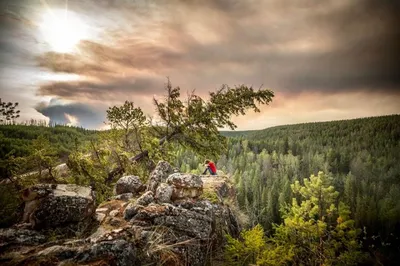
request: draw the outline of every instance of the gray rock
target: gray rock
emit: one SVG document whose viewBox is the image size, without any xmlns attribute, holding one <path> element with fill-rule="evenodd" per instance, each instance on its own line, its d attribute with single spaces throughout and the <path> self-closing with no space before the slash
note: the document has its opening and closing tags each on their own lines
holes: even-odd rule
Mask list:
<svg viewBox="0 0 400 266">
<path fill-rule="evenodd" d="M 194 198 L 198 197 L 202 194 L 203 190 L 203 182 L 200 176 L 192 174 L 174 173 L 167 178 L 167 183 L 173 186 L 172 200 L 187 198 Z"/>
<path fill-rule="evenodd" d="M 212 219 L 208 216 L 199 214 L 195 212 L 182 209 L 176 209 L 173 215 L 159 216 L 154 219 L 154 224 L 166 226 L 173 229 L 173 230 L 182 234 L 202 240 L 206 240 L 209 239 L 212 229 L 211 223 Z"/>
<path fill-rule="evenodd" d="M 119 239 L 111 241 L 105 241 L 92 245 L 89 249 L 82 252 L 73 259 L 79 263 L 85 263 L 95 261 L 102 260 L 110 265 L 127 266 L 136 265 L 140 265 L 140 261 L 137 259 L 136 250 L 132 244 L 122 239 Z"/>
<path fill-rule="evenodd" d="M 167 179 L 169 175 L 173 173 L 173 170 L 171 166 L 168 162 L 164 161 L 159 161 L 157 165 L 153 171 L 151 173 L 149 177 L 149 180 L 147 188 L 148 191 L 153 191 L 153 193 L 156 193 L 156 190 L 159 184 L 163 182 Z"/>
<path fill-rule="evenodd" d="M 117 195 L 110 198 L 110 200 L 117 200 L 128 201 L 135 196 L 134 195 L 133 193 L 122 193 L 124 194 Z"/>
<path fill-rule="evenodd" d="M 145 193 L 136 200 L 136 204 L 139 205 L 146 206 L 152 202 L 154 201 L 154 193 L 151 191 L 146 191 Z"/>
<path fill-rule="evenodd" d="M 167 179 L 167 183 L 171 185 L 173 185 L 177 188 L 202 188 L 203 186 L 203 182 L 200 176 L 198 176 L 200 175 L 190 174 L 175 173 L 170 175 Z"/>
<path fill-rule="evenodd" d="M 157 188 L 156 195 L 157 202 L 162 203 L 167 203 L 171 202 L 172 192 L 173 194 L 173 187 L 165 183 L 161 183 Z"/>
<path fill-rule="evenodd" d="M 46 237 L 38 232 L 36 231 L 24 229 L 15 229 L 9 228 L 7 229 L 0 229 L 0 248 L 11 245 L 26 245 L 28 246 L 33 245 L 37 245 L 45 242 L 46 241 Z"/>
<path fill-rule="evenodd" d="M 131 203 L 125 208 L 124 213 L 124 218 L 125 220 L 129 220 L 136 215 L 141 208 L 143 208 L 143 206 L 137 205 L 133 203 Z"/>
<path fill-rule="evenodd" d="M 77 248 L 70 247 L 64 246 L 56 245 L 47 248 L 37 253 L 38 256 L 42 256 L 55 257 L 60 260 L 64 260 L 72 258 L 77 254 Z"/>
<path fill-rule="evenodd" d="M 47 184 L 43 185 L 37 185 L 29 188 L 23 191 L 23 200 L 25 201 L 24 222 L 29 222 L 34 229 L 45 228 L 52 228 L 61 226 L 68 223 L 75 223 L 84 221 L 94 216 L 95 208 L 95 198 L 93 192 L 89 187 L 85 187 L 69 184 L 62 184 L 54 185 Z"/>
<path fill-rule="evenodd" d="M 120 195 L 126 193 L 131 193 L 134 195 L 138 194 L 139 192 L 143 191 L 144 187 L 139 177 L 131 175 L 132 176 L 125 176 L 120 178 L 117 182 L 115 186 L 115 191 L 117 195 Z"/>
<path fill-rule="evenodd" d="M 21 224 L 19 229 L 0 230 L 0 261 L 16 262 L 20 265 L 90 265 L 94 264 L 111 265 L 155 265 L 162 258 L 166 265 L 205 265 L 211 261 L 210 254 L 221 254 L 226 243 L 226 233 L 238 238 L 241 228 L 235 213 L 226 205 L 214 202 L 208 194 L 201 198 L 193 199 L 203 190 L 231 199 L 233 205 L 237 195 L 226 177 L 203 177 L 202 183 L 196 175 L 175 173 L 168 178 L 162 177 L 167 183 L 158 183 L 156 187 L 156 195 L 151 189 L 137 199 L 127 202 L 116 200 L 105 202 L 94 212 L 101 223 L 97 228 L 88 227 L 87 233 L 95 232 L 88 237 L 84 234 L 70 242 L 66 239 L 59 239 L 46 243 L 46 237 L 35 231 L 25 229 L 28 224 Z M 61 189 L 56 185 L 39 185 L 33 187 L 24 194 L 28 220 L 36 216 L 36 211 L 44 202 L 55 199 L 59 193 L 54 191 Z M 65 217 L 63 213 L 68 206 L 63 209 L 56 207 L 58 212 L 49 214 L 49 221 L 58 216 Z M 63 197 L 74 197 L 80 193 L 64 191 Z M 65 223 L 65 228 L 71 228 L 72 219 Z M 167 244 L 169 253 L 166 257 L 164 249 Z M 178 200 L 171 201 L 174 192 Z M 43 232 L 54 232 L 54 230 L 43 230 Z M 58 226 L 57 231 L 63 230 Z"/>
</svg>

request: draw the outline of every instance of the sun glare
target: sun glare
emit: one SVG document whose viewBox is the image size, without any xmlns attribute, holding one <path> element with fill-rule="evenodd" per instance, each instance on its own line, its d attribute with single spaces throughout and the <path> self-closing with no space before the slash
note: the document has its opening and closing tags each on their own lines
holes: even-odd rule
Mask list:
<svg viewBox="0 0 400 266">
<path fill-rule="evenodd" d="M 71 52 L 75 48 L 79 41 L 86 37 L 85 34 L 85 26 L 74 13 L 70 12 L 67 10 L 49 10 L 43 14 L 42 20 L 40 24 L 40 28 L 45 40 L 51 47 L 54 51 L 63 53 L 67 52 Z"/>
</svg>

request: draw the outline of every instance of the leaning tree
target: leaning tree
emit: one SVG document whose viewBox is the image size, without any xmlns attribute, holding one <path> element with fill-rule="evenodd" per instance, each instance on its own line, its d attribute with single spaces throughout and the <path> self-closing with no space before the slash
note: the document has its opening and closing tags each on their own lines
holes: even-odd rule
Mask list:
<svg viewBox="0 0 400 266">
<path fill-rule="evenodd" d="M 243 85 L 232 87 L 224 84 L 220 89 L 209 93 L 209 97 L 204 99 L 193 91 L 189 93 L 186 98 L 182 100 L 180 87 L 173 88 L 169 79 L 165 87 L 166 93 L 163 99 L 152 99 L 157 113 L 155 120 L 145 119 L 143 113 L 139 107 L 134 107 L 133 103 L 127 101 L 124 105 L 111 107 L 107 112 L 107 118 L 112 128 L 123 129 L 125 140 L 128 146 L 128 137 L 133 136 L 137 147 L 135 156 L 130 158 L 130 162 L 137 162 L 149 157 L 168 143 L 175 143 L 190 148 L 199 154 L 216 155 L 226 150 L 226 139 L 218 131 L 223 128 L 228 128 L 233 130 L 238 127 L 232 120 L 233 116 L 245 115 L 250 110 L 260 113 L 259 105 L 268 104 L 272 101 L 274 94 L 271 90 L 261 88 L 257 89 Z M 108 175 L 107 182 L 111 182 L 114 177 L 123 173 L 124 168 L 120 166 L 113 169 Z M 146 140 L 149 134 L 158 139 L 156 146 L 146 145 Z M 143 147 L 153 147 L 152 149 Z"/>
</svg>

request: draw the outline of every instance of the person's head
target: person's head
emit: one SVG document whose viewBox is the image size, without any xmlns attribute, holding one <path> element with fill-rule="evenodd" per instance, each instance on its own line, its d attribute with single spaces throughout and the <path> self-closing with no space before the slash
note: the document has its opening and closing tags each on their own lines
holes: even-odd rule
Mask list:
<svg viewBox="0 0 400 266">
<path fill-rule="evenodd" d="M 210 162 L 209 158 L 208 160 L 207 158 L 204 162 L 204 164 L 209 164 Z"/>
</svg>

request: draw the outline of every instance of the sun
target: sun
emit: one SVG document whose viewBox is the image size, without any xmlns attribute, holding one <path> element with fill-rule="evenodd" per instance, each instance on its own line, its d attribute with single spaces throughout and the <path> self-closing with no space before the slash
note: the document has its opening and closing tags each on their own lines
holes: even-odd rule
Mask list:
<svg viewBox="0 0 400 266">
<path fill-rule="evenodd" d="M 79 19 L 75 14 L 67 10 L 49 10 L 43 14 L 42 20 L 39 26 L 45 40 L 50 46 L 54 51 L 64 53 L 73 51 L 76 47 L 80 40 L 84 39 L 86 37 L 85 30 L 85 25 Z"/>
</svg>

